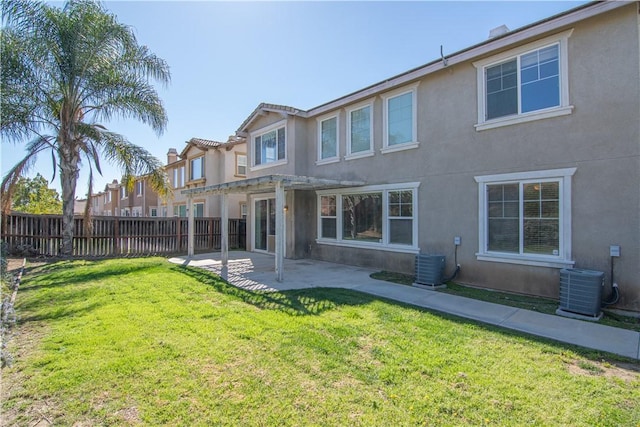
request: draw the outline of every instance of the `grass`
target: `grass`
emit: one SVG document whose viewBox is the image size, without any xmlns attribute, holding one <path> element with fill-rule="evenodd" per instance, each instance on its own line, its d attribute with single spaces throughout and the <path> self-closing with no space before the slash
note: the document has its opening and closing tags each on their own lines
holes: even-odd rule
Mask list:
<svg viewBox="0 0 640 427">
<path fill-rule="evenodd" d="M 461 285 L 453 282 L 448 282 L 446 288 L 437 289 L 437 291 L 465 297 L 544 313 L 555 315 L 559 305 L 557 300 L 546 298 L 497 291 Z M 640 331 L 640 318 L 625 316 L 614 313 L 606 310 L 603 317 L 598 323 L 605 325 L 637 331 Z M 383 271 L 371 274 L 371 277 L 377 279 L 405 285 L 412 285 L 414 281 L 413 276 L 406 274 Z"/>
<path fill-rule="evenodd" d="M 640 375 L 635 364 L 562 345 L 340 289 L 316 289 L 258 294 L 231 287 L 218 277 L 203 270 L 171 265 L 159 258 L 87 262 L 62 262 L 37 268 L 25 276 L 17 302 L 21 319 L 15 340 L 17 363 L 3 371 L 2 413 L 7 425 L 182 425 L 186 426 L 237 425 L 276 426 L 327 425 L 547 425 L 598 426 L 638 425 L 640 421 Z"/>
</svg>

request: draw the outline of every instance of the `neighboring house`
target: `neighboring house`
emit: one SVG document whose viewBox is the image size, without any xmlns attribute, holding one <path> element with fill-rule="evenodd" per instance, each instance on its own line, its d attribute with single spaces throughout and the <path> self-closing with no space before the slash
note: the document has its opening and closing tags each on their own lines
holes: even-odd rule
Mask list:
<svg viewBox="0 0 640 427">
<path fill-rule="evenodd" d="M 90 202 L 91 203 L 90 212 L 92 216 L 100 216 L 104 215 L 104 192 L 99 192 L 91 195 Z"/>
<path fill-rule="evenodd" d="M 104 190 L 102 193 L 102 200 L 103 198 L 102 207 L 103 208 L 102 215 L 105 216 L 120 216 L 120 211 L 119 206 L 120 186 L 117 180 L 113 180 L 112 183 L 106 185 Z"/>
<path fill-rule="evenodd" d="M 133 191 L 131 195 L 131 216 L 138 217 L 158 217 L 159 196 L 152 188 L 146 176 L 142 176 L 135 179 Z"/>
<path fill-rule="evenodd" d="M 271 104 L 260 104 L 238 129 L 237 135 L 247 138 L 247 179 L 231 187 L 248 201 L 247 250 L 274 252 L 276 228 L 284 233 L 284 254 L 291 258 L 312 258 L 413 274 L 416 253 L 440 253 L 446 255 L 446 273 L 454 270 L 454 238 L 461 238 L 456 253 L 461 269 L 458 281 L 476 286 L 558 298 L 560 269 L 571 267 L 606 271 L 605 295 L 609 291 L 610 245 L 621 246 L 621 256 L 614 259 L 615 281 L 620 284 L 621 300 L 617 307 L 640 311 L 640 84 L 639 3 L 594 2 L 491 39 L 307 111 Z M 276 193 L 284 189 L 284 227 L 279 229 Z M 186 165 L 204 149 L 193 143 L 181 154 Z M 209 194 L 229 193 L 229 185 L 209 188 Z M 194 198 L 207 194 L 192 192 Z"/>
<path fill-rule="evenodd" d="M 74 202 L 74 215 L 83 215 L 86 207 L 87 199 L 75 199 Z"/>
<path fill-rule="evenodd" d="M 246 138 L 236 137 L 230 137 L 226 143 L 198 138 L 193 138 L 186 142 L 186 146 L 179 155 L 175 149 L 170 149 L 167 155 L 167 163 L 166 170 L 174 192 L 173 198 L 161 205 L 161 210 L 169 216 L 187 217 L 187 197 L 181 194 L 181 190 L 206 186 L 245 178 L 247 171 Z M 221 211 L 220 196 L 213 195 L 202 197 L 194 198 L 194 216 L 199 217 L 221 217 Z M 228 218 L 241 218 L 242 212 L 246 212 L 246 202 L 244 196 L 237 195 L 231 198 L 228 207 Z"/>
</svg>

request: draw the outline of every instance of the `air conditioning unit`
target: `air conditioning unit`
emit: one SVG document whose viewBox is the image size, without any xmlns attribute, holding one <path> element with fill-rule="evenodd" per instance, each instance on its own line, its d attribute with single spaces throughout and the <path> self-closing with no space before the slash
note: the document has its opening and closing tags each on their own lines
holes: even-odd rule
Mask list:
<svg viewBox="0 0 640 427">
<path fill-rule="evenodd" d="M 419 254 L 416 256 L 415 267 L 415 283 L 419 285 L 437 286 L 442 285 L 442 281 L 445 265 L 445 255 L 439 255 Z"/>
<path fill-rule="evenodd" d="M 602 292 L 604 281 L 604 272 L 582 269 L 569 268 L 560 270 L 560 305 L 558 314 L 565 312 L 575 313 L 586 316 L 597 317 L 601 316 L 601 304 Z"/>
</svg>

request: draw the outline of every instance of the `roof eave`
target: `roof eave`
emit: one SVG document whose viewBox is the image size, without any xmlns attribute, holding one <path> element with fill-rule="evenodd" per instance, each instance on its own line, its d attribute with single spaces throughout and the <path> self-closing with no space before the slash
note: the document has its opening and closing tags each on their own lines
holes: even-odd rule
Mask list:
<svg viewBox="0 0 640 427">
<path fill-rule="evenodd" d="M 388 90 L 415 81 L 433 73 L 460 63 L 469 61 L 526 40 L 561 28 L 600 14 L 634 3 L 630 1 L 606 1 L 602 2 L 596 1 L 564 12 L 506 33 L 456 52 L 446 57 L 446 61 L 439 59 L 390 78 L 311 109 L 307 111 L 307 117 L 314 117 L 349 104 L 354 103 Z"/>
</svg>

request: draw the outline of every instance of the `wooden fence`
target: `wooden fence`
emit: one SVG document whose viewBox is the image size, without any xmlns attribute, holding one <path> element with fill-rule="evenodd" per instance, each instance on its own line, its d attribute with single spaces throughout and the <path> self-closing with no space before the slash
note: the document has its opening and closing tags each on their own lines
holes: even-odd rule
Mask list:
<svg viewBox="0 0 640 427">
<path fill-rule="evenodd" d="M 85 230 L 83 218 L 75 217 L 75 234 L 73 242 L 73 257 L 137 256 L 155 254 L 185 253 L 188 246 L 188 218 L 180 218 L 101 217 L 92 217 L 92 226 L 90 231 Z M 0 235 L 2 241 L 6 242 L 9 253 L 20 253 L 33 256 L 59 256 L 62 240 L 62 217 L 58 215 L 37 215 L 14 213 L 2 217 Z M 195 218 L 194 247 L 196 251 L 215 251 L 221 248 L 221 218 Z M 245 219 L 229 219 L 229 249 L 244 249 L 246 245 L 246 232 Z"/>
</svg>

